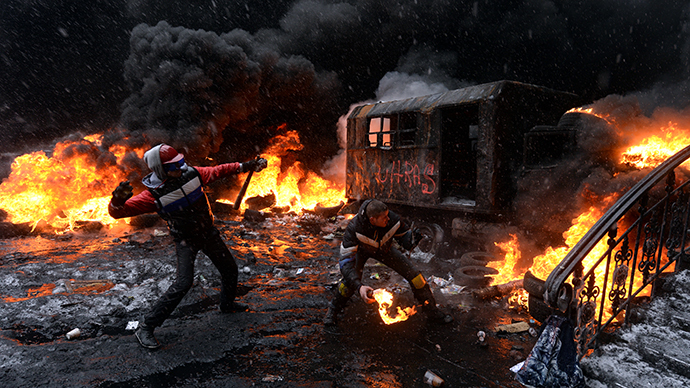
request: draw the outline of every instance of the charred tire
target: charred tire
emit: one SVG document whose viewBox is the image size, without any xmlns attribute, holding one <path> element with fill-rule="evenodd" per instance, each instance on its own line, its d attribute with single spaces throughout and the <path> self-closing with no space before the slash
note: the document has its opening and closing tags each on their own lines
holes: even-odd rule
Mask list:
<svg viewBox="0 0 690 388">
<path fill-rule="evenodd" d="M 548 317 L 556 313 L 556 310 L 547 305 L 541 298 L 538 298 L 530 294 L 528 301 L 528 306 L 530 315 L 537 321 L 541 323 L 545 322 Z"/>
<path fill-rule="evenodd" d="M 439 225 L 431 223 L 433 224 L 422 224 L 418 226 L 418 228 L 424 237 L 418 246 L 421 251 L 427 253 L 436 253 L 439 246 L 443 241 L 444 237 L 444 231 Z"/>
<path fill-rule="evenodd" d="M 491 278 L 486 275 L 494 275 L 499 273 L 496 269 L 480 266 L 465 266 L 457 269 L 454 274 L 454 279 L 457 284 L 471 288 L 478 288 L 487 287 L 491 282 Z"/>
<path fill-rule="evenodd" d="M 462 255 L 458 262 L 461 267 L 468 266 L 486 266 L 489 262 L 499 260 L 495 256 L 487 252 L 477 251 L 479 252 L 468 252 Z"/>
<path fill-rule="evenodd" d="M 535 297 L 543 301 L 543 296 L 545 292 L 545 281 L 538 278 L 531 273 L 532 272 L 527 271 L 523 279 L 523 287 L 530 295 Z"/>
</svg>

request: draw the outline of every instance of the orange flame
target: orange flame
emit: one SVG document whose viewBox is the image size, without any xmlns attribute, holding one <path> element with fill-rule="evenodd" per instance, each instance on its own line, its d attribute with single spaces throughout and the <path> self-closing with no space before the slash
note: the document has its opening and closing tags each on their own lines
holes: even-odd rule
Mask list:
<svg viewBox="0 0 690 388">
<path fill-rule="evenodd" d="M 690 134 L 686 129 L 680 128 L 677 123 L 669 122 L 667 126 L 660 128 L 661 135 L 653 135 L 643 139 L 639 144 L 630 147 L 622 153 L 621 163 L 639 169 L 648 168 L 654 168 L 673 155 L 690 144 Z"/>
<path fill-rule="evenodd" d="M 683 148 L 690 144 L 690 125 L 677 124 L 683 121 L 671 112 L 661 112 L 656 119 L 638 119 L 627 117 L 616 118 L 600 112 L 596 112 L 594 107 L 570 109 L 567 113 L 577 112 L 590 114 L 605 120 L 614 127 L 620 136 L 637 133 L 645 135 L 637 136 L 638 140 L 628 140 L 629 143 L 636 142 L 621 153 L 620 162 L 630 167 L 638 169 L 655 167 Z M 586 191 L 581 194 L 591 203 L 596 204 L 583 211 L 572 223 L 571 227 L 563 234 L 565 246 L 547 248 L 544 253 L 534 258 L 530 270 L 537 278 L 545 279 L 575 245 L 590 229 L 617 199 L 621 193 L 611 194 L 602 199 L 594 197 Z M 499 274 L 493 277 L 492 284 L 501 284 L 524 277 L 525 271 L 518 270 L 515 266 L 520 261 L 520 248 L 516 236 L 511 234 L 510 241 L 494 244 L 505 252 L 505 262 L 491 262 L 487 265 L 498 270 Z M 594 247 L 583 262 L 584 268 L 589 269 L 608 249 L 605 238 Z M 602 289 L 605 269 L 604 264 L 595 269 L 595 278 L 599 282 L 598 286 Z M 636 290 L 642 285 L 642 280 L 638 278 L 633 286 Z M 604 319 L 610 318 L 610 312 L 604 312 Z M 639 295 L 649 294 L 648 288 Z M 613 263 L 609 270 L 613 272 Z M 688 167 L 689 161 L 683 165 Z"/>
<path fill-rule="evenodd" d="M 514 289 L 508 299 L 508 303 L 510 306 L 514 306 L 519 308 L 523 308 L 527 309 L 528 305 L 529 293 L 523 288 Z"/>
<path fill-rule="evenodd" d="M 314 209 L 317 205 L 326 207 L 338 205 L 341 201 L 345 202 L 345 192 L 344 187 L 322 178 L 316 174 L 307 170 L 298 162 L 288 166 L 282 166 L 283 156 L 293 151 L 300 151 L 303 147 L 296 131 L 289 131 L 284 135 L 279 135 L 273 138 L 271 146 L 260 156 L 268 160 L 268 167 L 259 173 L 253 175 L 244 198 L 274 194 L 276 198 L 276 207 L 286 207 L 299 214 L 305 209 Z M 239 207 L 243 210 L 247 208 L 246 202 Z"/>
<path fill-rule="evenodd" d="M 569 251 L 587 232 L 598 220 L 609 206 L 614 203 L 619 194 L 615 193 L 597 201 L 602 207 L 592 206 L 573 220 L 571 227 L 563 235 L 566 246 L 556 247 L 548 247 L 543 254 L 534 258 L 533 263 L 529 271 L 538 278 L 546 279 L 550 273 L 562 260 Z M 515 268 L 521 257 L 518 239 L 515 234 L 510 234 L 511 240 L 501 243 L 494 244 L 506 253 L 504 262 L 490 262 L 487 266 L 497 269 L 500 273 L 494 276 L 491 284 L 502 284 L 524 277 L 526 271 Z M 584 263 L 585 267 L 604 253 L 607 247 L 605 243 L 600 243 L 592 251 Z"/>
<path fill-rule="evenodd" d="M 377 289 L 373 291 L 373 296 L 379 305 L 378 310 L 383 322 L 388 325 L 398 322 L 404 321 L 417 312 L 415 306 L 403 308 L 398 306 L 396 316 L 392 317 L 389 315 L 388 310 L 393 305 L 393 294 L 384 289 Z"/>
<path fill-rule="evenodd" d="M 611 123 L 609 116 L 598 112 L 595 112 L 593 107 L 588 108 L 580 107 L 576 107 L 578 108 L 573 108 L 567 111 L 566 114 L 569 113 L 584 113 L 592 115 L 602 119 L 610 123 Z"/>
<path fill-rule="evenodd" d="M 30 288 L 27 292 L 27 297 L 23 297 L 17 298 L 18 297 L 4 296 L 0 298 L 6 303 L 12 303 L 45 296 L 52 295 L 53 289 L 55 288 L 55 284 L 49 283 L 36 288 Z"/>
<path fill-rule="evenodd" d="M 516 234 L 510 234 L 512 240 L 502 243 L 495 243 L 502 251 L 506 252 L 504 261 L 493 261 L 488 263 L 487 266 L 495 269 L 499 272 L 497 275 L 493 275 L 491 283 L 492 285 L 503 284 L 515 279 L 523 276 L 524 272 L 520 275 L 515 273 L 517 264 L 521 257 L 521 253 L 519 249 L 519 242 Z"/>
<path fill-rule="evenodd" d="M 105 225 L 111 225 L 117 222 L 107 214 L 107 205 L 111 196 L 110 192 L 123 178 L 124 174 L 116 164 L 106 165 L 99 165 L 96 155 L 103 154 L 96 146 L 101 140 L 101 135 L 93 135 L 78 141 L 70 141 L 57 144 L 51 157 L 47 156 L 42 150 L 17 157 L 12 163 L 10 176 L 0 185 L 0 208 L 8 213 L 9 221 L 16 223 L 30 222 L 35 224 L 42 220 L 54 228 L 61 230 L 72 230 L 76 221 L 99 221 Z M 117 150 L 113 154 L 118 161 L 122 159 L 126 153 L 123 147 L 113 147 Z"/>
<path fill-rule="evenodd" d="M 543 254 L 534 258 L 530 272 L 540 279 L 546 279 L 550 273 L 562 260 L 565 256 L 589 230 L 599 219 L 604 213 L 617 199 L 619 195 L 615 193 L 599 200 L 599 206 L 592 206 L 573 220 L 571 227 L 563 234 L 566 246 L 556 247 L 558 248 L 548 247 Z M 601 240 L 582 263 L 587 268 L 605 252 L 607 248 L 605 240 Z"/>
<path fill-rule="evenodd" d="M 89 135 L 80 140 L 58 143 L 49 157 L 42 150 L 17 157 L 12 164 L 10 176 L 0 184 L 0 208 L 8 212 L 8 221 L 16 224 L 31 223 L 35 226 L 42 220 L 59 232 L 74 230 L 78 221 L 98 221 L 108 228 L 120 222 L 108 216 L 107 209 L 112 190 L 122 181 L 126 179 L 125 170 L 119 166 L 126 155 L 133 153 L 139 158 L 143 157 L 145 149 L 128 149 L 121 145 L 113 145 L 107 150 L 100 149 L 103 135 Z M 277 206 L 288 206 L 298 212 L 318 206 L 334 206 L 345 199 L 344 188 L 307 170 L 298 162 L 285 166 L 282 161 L 285 155 L 302 149 L 297 132 L 291 131 L 284 135 L 276 136 L 264 157 L 269 160 L 269 167 L 253 177 L 245 198 L 275 192 Z M 111 163 L 102 163 L 102 159 L 109 159 Z M 101 157 L 109 154 L 108 158 Z"/>
</svg>

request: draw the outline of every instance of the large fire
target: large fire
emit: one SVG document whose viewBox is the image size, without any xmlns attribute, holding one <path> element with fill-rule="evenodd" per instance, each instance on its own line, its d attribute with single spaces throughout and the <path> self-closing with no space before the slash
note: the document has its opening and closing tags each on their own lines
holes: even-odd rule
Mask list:
<svg viewBox="0 0 690 388">
<path fill-rule="evenodd" d="M 99 163 L 96 156 L 102 152 L 93 152 L 99 146 L 100 136 L 91 136 L 78 141 L 70 141 L 57 144 L 51 156 L 39 151 L 17 157 L 12 164 L 10 176 L 0 185 L 0 208 L 8 213 L 8 220 L 14 223 L 31 223 L 35 225 L 41 221 L 59 230 L 73 229 L 77 221 L 99 221 L 105 225 L 111 225 L 117 222 L 108 215 L 107 207 L 112 189 L 123 179 L 124 173 L 115 163 L 109 164 Z M 111 153 L 119 163 L 127 152 L 143 152 L 139 150 L 127 151 L 120 147 L 114 147 Z"/>
<path fill-rule="evenodd" d="M 12 164 L 10 176 L 0 184 L 0 208 L 7 213 L 7 221 L 17 224 L 30 223 L 34 228 L 42 221 L 59 233 L 75 229 L 80 221 L 96 221 L 107 227 L 111 227 L 121 222 L 110 217 L 107 210 L 112 191 L 120 181 L 127 179 L 125 169 L 121 167 L 123 158 L 130 153 L 135 153 L 138 158 L 143 157 L 144 149 L 127 149 L 118 145 L 102 151 L 100 142 L 102 135 L 86 136 L 82 140 L 62 142 L 56 145 L 50 156 L 43 151 L 39 151 L 17 157 Z M 292 131 L 284 135 L 277 136 L 262 156 L 269 160 L 269 167 L 260 173 L 254 175 L 245 198 L 272 192 L 276 195 L 276 205 L 287 207 L 300 215 L 304 209 L 312 209 L 318 204 L 322 206 L 334 206 L 344 199 L 344 189 L 295 163 L 283 165 L 281 156 L 290 151 L 297 151 L 302 148 L 297 133 Z M 109 163 L 102 162 L 103 154 L 108 155 Z"/>
<path fill-rule="evenodd" d="M 588 198 L 587 203 L 594 204 L 584 209 L 580 215 L 573 219 L 571 227 L 563 233 L 565 245 L 558 247 L 549 247 L 540 255 L 534 258 L 531 267 L 526 269 L 518 267 L 521 255 L 518 237 L 512 233 L 508 241 L 494 243 L 505 253 L 505 260 L 501 262 L 491 262 L 487 265 L 499 270 L 499 274 L 493 277 L 492 284 L 502 284 L 515 280 L 523 278 L 527 269 L 539 279 L 546 279 L 555 267 L 600 218 L 615 202 L 622 193 L 614 193 L 601 198 Z M 662 124 L 648 121 L 643 123 L 642 128 L 636 126 L 632 132 L 649 134 L 635 141 L 621 152 L 619 162 L 624 165 L 637 169 L 654 168 L 690 143 L 690 127 L 685 127 L 673 121 L 667 121 Z M 607 248 L 605 240 L 601 240 L 583 261 L 584 268 L 588 269 L 603 255 Z M 605 114 L 597 113 L 591 108 L 577 108 L 570 111 L 591 114 L 603 119 L 615 126 L 616 122 Z M 605 266 L 599 266 L 596 270 L 595 279 L 603 280 L 604 276 Z M 592 196 L 591 192 L 583 191 L 582 196 Z M 637 279 L 635 287 L 641 286 L 641 279 Z M 624 133 L 619 127 L 615 129 Z"/>
<path fill-rule="evenodd" d="M 655 167 L 685 147 L 690 143 L 690 134 L 679 128 L 678 124 L 671 122 L 666 126 L 660 128 L 661 135 L 652 135 L 642 140 L 638 145 L 632 146 L 623 153 L 621 162 L 639 169 L 650 167 Z"/>
<path fill-rule="evenodd" d="M 261 156 L 268 160 L 268 167 L 260 173 L 252 176 L 245 198 L 274 194 L 276 199 L 274 206 L 281 208 L 288 208 L 299 213 L 304 209 L 314 209 L 317 205 L 325 207 L 335 206 L 345 199 L 344 188 L 332 182 L 322 178 L 313 172 L 304 169 L 299 162 L 283 166 L 281 155 L 301 150 L 303 147 L 296 131 L 290 131 L 283 135 L 279 135 L 273 138 L 270 145 Z M 243 203 L 240 208 L 245 209 L 247 205 Z"/>
<path fill-rule="evenodd" d="M 373 291 L 373 298 L 377 301 L 379 314 L 385 324 L 389 325 L 395 323 L 407 320 L 411 316 L 415 314 L 416 310 L 415 306 L 403 308 L 397 306 L 397 313 L 395 316 L 391 316 L 388 311 L 393 304 L 393 294 L 384 289 L 377 289 Z"/>
</svg>

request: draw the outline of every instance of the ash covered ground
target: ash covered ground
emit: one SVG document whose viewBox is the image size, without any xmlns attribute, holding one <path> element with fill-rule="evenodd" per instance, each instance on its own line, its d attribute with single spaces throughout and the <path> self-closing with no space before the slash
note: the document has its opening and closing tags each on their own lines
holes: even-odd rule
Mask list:
<svg viewBox="0 0 690 388">
<path fill-rule="evenodd" d="M 80 386 L 93 387 L 153 386 L 158 387 L 424 387 L 423 374 L 429 369 L 444 379 L 446 387 L 518 387 L 509 368 L 526 357 L 537 339 L 526 333 L 496 334 L 496 325 L 531 320 L 527 312 L 508 306 L 506 299 L 478 300 L 466 289 L 458 293 L 447 281 L 457 265 L 454 258 L 431 257 L 419 251 L 412 254 L 431 285 L 439 303 L 456 318 L 454 324 L 438 326 L 428 322 L 423 314 L 416 314 L 407 321 L 388 326 L 382 323 L 374 305 L 367 305 L 354 296 L 337 327 L 327 328 L 321 323 L 329 297 L 328 287 L 339 280 L 336 255 L 347 219 L 317 220 L 291 216 L 274 217 L 255 224 L 236 216 L 222 216 L 216 223 L 240 266 L 240 283 L 245 293 L 239 300 L 250 305 L 251 311 L 225 315 L 218 312 L 219 275 L 204 254 L 197 256 L 195 285 L 171 317 L 155 332 L 163 347 L 153 351 L 142 348 L 126 326 L 137 320 L 171 283 L 175 270 L 174 246 L 164 224 L 144 229 L 13 238 L 0 241 L 0 387 Z M 412 293 L 403 278 L 370 259 L 363 278 L 368 285 L 393 291 L 399 304 L 405 306 L 413 304 Z M 65 335 L 76 327 L 82 335 L 69 341 Z M 477 331 L 487 332 L 485 344 L 478 344 Z"/>
</svg>

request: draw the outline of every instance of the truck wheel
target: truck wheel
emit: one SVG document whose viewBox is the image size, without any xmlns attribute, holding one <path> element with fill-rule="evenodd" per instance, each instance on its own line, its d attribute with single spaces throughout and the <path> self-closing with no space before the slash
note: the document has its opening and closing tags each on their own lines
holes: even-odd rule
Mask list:
<svg viewBox="0 0 690 388">
<path fill-rule="evenodd" d="M 454 279 L 457 284 L 460 285 L 472 288 L 480 288 L 488 286 L 491 282 L 492 279 L 486 275 L 494 275 L 499 273 L 496 269 L 480 266 L 465 266 L 457 269 L 454 274 Z"/>
<path fill-rule="evenodd" d="M 426 223 L 420 225 L 417 227 L 424 236 L 418 247 L 422 252 L 435 254 L 439 246 L 443 241 L 444 237 L 444 232 L 442 228 L 438 225 L 433 223 Z"/>
<path fill-rule="evenodd" d="M 458 262 L 460 267 L 469 266 L 486 266 L 489 262 L 499 260 L 495 256 L 487 252 L 476 251 L 478 252 L 468 252 L 462 255 Z"/>
</svg>

